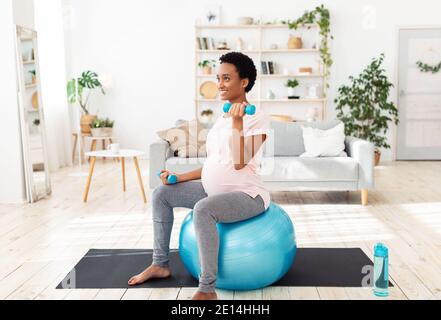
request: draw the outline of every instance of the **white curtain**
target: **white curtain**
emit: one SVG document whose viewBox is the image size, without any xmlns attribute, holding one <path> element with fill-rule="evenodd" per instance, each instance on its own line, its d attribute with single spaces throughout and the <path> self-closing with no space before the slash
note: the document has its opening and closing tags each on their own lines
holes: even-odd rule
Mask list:
<svg viewBox="0 0 441 320">
<path fill-rule="evenodd" d="M 49 161 L 49 166 L 51 171 L 55 171 L 61 167 L 71 165 L 72 163 L 71 155 L 72 149 L 72 133 L 69 112 L 69 108 L 66 97 L 66 60 L 64 38 L 63 13 L 61 1 L 34 0 L 35 20 L 35 26 L 38 36 L 39 61 L 42 93 L 42 100 L 46 124 Z"/>
</svg>

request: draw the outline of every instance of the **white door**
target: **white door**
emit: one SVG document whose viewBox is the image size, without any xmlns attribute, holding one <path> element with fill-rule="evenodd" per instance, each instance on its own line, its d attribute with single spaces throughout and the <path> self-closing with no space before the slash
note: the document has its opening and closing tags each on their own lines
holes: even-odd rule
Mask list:
<svg viewBox="0 0 441 320">
<path fill-rule="evenodd" d="M 417 60 L 434 67 L 441 62 L 441 28 L 435 29 L 400 29 L 399 34 L 399 76 L 398 93 L 399 122 L 397 130 L 397 151 L 396 156 L 397 160 L 441 160 L 441 69 L 436 73 L 420 71 L 417 65 Z"/>
</svg>

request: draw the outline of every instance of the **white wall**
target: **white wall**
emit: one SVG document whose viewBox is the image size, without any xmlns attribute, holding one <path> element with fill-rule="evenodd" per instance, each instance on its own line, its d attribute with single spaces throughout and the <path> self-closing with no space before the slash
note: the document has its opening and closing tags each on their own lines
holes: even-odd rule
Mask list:
<svg viewBox="0 0 441 320">
<path fill-rule="evenodd" d="M 12 3 L 13 3 L 14 17 L 14 23 L 21 26 L 32 29 L 34 29 L 34 24 L 35 26 L 34 19 L 34 0 L 13 0 Z"/>
<path fill-rule="evenodd" d="M 71 164 L 72 140 L 69 115 L 69 107 L 66 100 L 66 71 L 65 50 L 63 26 L 63 13 L 60 1 L 34 0 L 35 18 L 35 28 L 38 34 L 39 62 L 41 80 L 42 102 L 44 107 L 45 121 L 50 171 L 55 171 L 59 168 Z"/>
<path fill-rule="evenodd" d="M 107 73 L 112 75 L 114 86 L 107 96 L 96 96 L 91 102 L 96 106 L 100 106 L 100 115 L 116 119 L 115 133 L 124 146 L 138 148 L 146 150 L 149 143 L 157 139 L 155 132 L 172 125 L 177 118 L 192 118 L 194 114 L 193 100 L 194 96 L 194 20 L 199 16 L 203 5 L 211 3 L 222 5 L 222 23 L 234 23 L 238 16 L 260 17 L 267 22 L 276 19 L 295 19 L 305 11 L 322 3 L 331 11 L 331 29 L 335 39 L 332 43 L 332 57 L 334 61 L 331 78 L 330 101 L 334 100 L 338 87 L 347 82 L 348 76 L 357 75 L 370 60 L 382 52 L 386 53 L 385 68 L 392 82 L 396 83 L 395 61 L 397 56 L 397 25 L 440 25 L 439 13 L 441 8 L 439 0 L 404 1 L 394 0 L 349 1 L 345 0 L 322 0 L 318 1 L 304 0 L 291 1 L 281 0 L 264 1 L 242 0 L 205 1 L 201 0 L 177 0 L 155 1 L 133 0 L 75 0 L 69 5 L 71 43 L 67 46 L 72 48 L 70 67 L 73 73 L 89 68 L 100 73 Z M 391 159 L 391 152 L 387 151 L 383 153 L 383 159 Z M 328 113 L 334 117 L 333 102 Z M 392 91 L 392 99 L 396 101 L 396 94 Z"/>
<path fill-rule="evenodd" d="M 0 123 L 0 148 L 1 152 L 0 161 L 0 203 L 19 203 L 25 201 L 24 173 L 23 169 L 21 145 L 18 107 L 17 94 L 17 81 L 14 38 L 15 31 L 14 26 L 14 18 L 24 16 L 18 13 L 14 14 L 14 10 L 12 0 L 2 0 L 0 3 L 0 43 L 2 44 L 0 52 L 0 102 L 1 100 L 0 108 L 1 112 Z"/>
</svg>

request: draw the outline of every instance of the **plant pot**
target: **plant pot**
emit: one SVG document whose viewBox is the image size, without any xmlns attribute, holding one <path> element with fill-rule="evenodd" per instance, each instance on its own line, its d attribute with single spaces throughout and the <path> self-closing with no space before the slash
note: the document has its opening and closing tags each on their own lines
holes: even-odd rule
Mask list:
<svg viewBox="0 0 441 320">
<path fill-rule="evenodd" d="M 203 74 L 206 74 L 207 75 L 212 73 L 212 67 L 208 66 L 204 67 L 202 69 Z"/>
<path fill-rule="evenodd" d="M 93 137 L 111 137 L 113 133 L 113 128 L 105 127 L 107 128 L 91 128 L 91 133 Z"/>
<path fill-rule="evenodd" d="M 296 95 L 295 94 L 295 88 L 289 87 L 288 88 L 288 97 Z"/>
<path fill-rule="evenodd" d="M 200 122 L 204 124 L 210 124 L 212 121 L 213 117 L 212 113 L 211 115 L 201 115 L 200 118 Z"/>
<path fill-rule="evenodd" d="M 90 126 L 97 117 L 98 116 L 94 115 L 87 114 L 81 116 L 80 125 L 82 134 L 83 133 L 90 134 L 91 132 L 91 128 Z"/>
<path fill-rule="evenodd" d="M 375 150 L 374 155 L 374 165 L 377 166 L 378 166 L 380 162 L 381 152 L 379 150 Z"/>
<path fill-rule="evenodd" d="M 32 84 L 36 84 L 37 81 L 36 76 L 37 75 L 32 75 Z"/>
</svg>

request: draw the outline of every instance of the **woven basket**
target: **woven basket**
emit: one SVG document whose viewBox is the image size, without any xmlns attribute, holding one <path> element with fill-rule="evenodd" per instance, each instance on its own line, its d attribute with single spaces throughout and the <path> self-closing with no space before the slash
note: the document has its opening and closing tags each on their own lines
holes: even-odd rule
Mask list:
<svg viewBox="0 0 441 320">
<path fill-rule="evenodd" d="M 86 133 L 87 134 L 91 132 L 91 130 L 90 126 L 97 117 L 96 115 L 92 115 L 88 114 L 89 115 L 82 115 L 81 118 L 80 122 L 81 130 L 82 133 Z"/>
<path fill-rule="evenodd" d="M 302 40 L 302 38 L 298 37 L 290 36 L 288 42 L 288 49 L 301 49 L 303 45 Z"/>
</svg>

